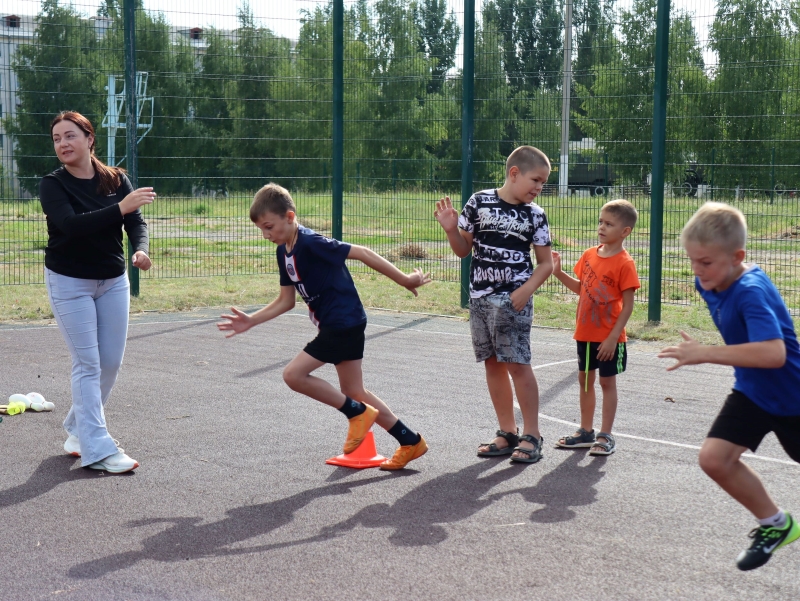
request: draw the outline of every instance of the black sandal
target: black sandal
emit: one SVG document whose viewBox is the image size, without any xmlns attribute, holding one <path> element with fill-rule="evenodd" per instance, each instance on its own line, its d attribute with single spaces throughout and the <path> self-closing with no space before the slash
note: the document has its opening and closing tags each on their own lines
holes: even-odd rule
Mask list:
<svg viewBox="0 0 800 601">
<path fill-rule="evenodd" d="M 517 433 L 511 433 L 500 430 L 498 430 L 495 436 L 503 438 L 507 441 L 508 445 L 506 447 L 500 448 L 494 442 L 488 443 L 481 443 L 480 447 L 488 446 L 490 450 L 484 451 L 478 451 L 476 456 L 483 457 L 490 457 L 508 455 L 512 454 L 515 448 L 519 443 L 519 437 Z"/>
<path fill-rule="evenodd" d="M 527 455 L 527 457 L 521 456 L 511 457 L 511 462 L 528 463 L 537 463 L 542 457 L 543 437 L 539 438 L 538 440 L 529 434 L 526 434 L 518 438 L 522 441 L 528 442 L 534 445 L 532 449 L 517 446 L 513 451 Z"/>
</svg>

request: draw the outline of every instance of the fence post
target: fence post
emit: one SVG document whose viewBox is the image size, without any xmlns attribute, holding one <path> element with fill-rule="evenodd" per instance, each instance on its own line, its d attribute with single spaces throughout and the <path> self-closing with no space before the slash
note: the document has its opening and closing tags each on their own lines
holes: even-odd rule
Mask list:
<svg viewBox="0 0 800 601">
<path fill-rule="evenodd" d="M 343 25 L 344 15 L 343 0 L 333 0 L 333 98 L 332 137 L 333 152 L 332 167 L 332 238 L 342 240 L 343 204 L 343 90 Z"/>
<path fill-rule="evenodd" d="M 125 72 L 124 76 L 126 96 L 125 101 L 127 107 L 126 112 L 126 162 L 127 174 L 134 189 L 138 189 L 138 161 L 137 148 L 138 118 L 136 91 L 135 23 L 136 7 L 136 0 L 123 0 L 124 53 Z M 128 272 L 131 296 L 138 297 L 140 293 L 140 270 L 132 264 L 133 249 L 129 238 L 127 245 L 129 263 Z"/>
<path fill-rule="evenodd" d="M 473 179 L 473 148 L 474 126 L 474 66 L 475 58 L 474 54 L 475 36 L 475 0 L 464 0 L 464 35 L 463 58 L 462 91 L 462 129 L 461 152 L 462 163 L 461 186 L 461 203 L 462 209 L 472 195 Z M 469 255 L 461 260 L 461 307 L 467 307 L 469 303 L 469 278 L 471 259 Z"/>
<path fill-rule="evenodd" d="M 775 147 L 772 147 L 771 152 L 771 173 L 770 196 L 770 204 L 774 204 L 775 184 Z"/>
<path fill-rule="evenodd" d="M 657 0 L 656 32 L 653 133 L 651 199 L 649 283 L 648 300 L 648 320 L 658 323 L 661 319 L 663 227 L 666 126 L 669 24 L 670 0 Z"/>
<path fill-rule="evenodd" d="M 711 164 L 710 187 L 710 200 L 713 201 L 714 199 L 714 175 L 715 163 L 716 149 L 712 148 Z"/>
</svg>

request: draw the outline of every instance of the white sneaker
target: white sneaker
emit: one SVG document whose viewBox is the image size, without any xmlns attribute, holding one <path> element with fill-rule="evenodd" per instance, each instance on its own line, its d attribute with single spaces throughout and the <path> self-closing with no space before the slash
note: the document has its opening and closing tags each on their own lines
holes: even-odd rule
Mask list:
<svg viewBox="0 0 800 601">
<path fill-rule="evenodd" d="M 81 453 L 79 438 L 73 435 L 69 435 L 69 436 L 64 444 L 64 449 L 66 453 L 73 456 L 80 457 Z"/>
<path fill-rule="evenodd" d="M 139 463 L 125 454 L 120 452 L 107 457 L 102 460 L 87 466 L 92 469 L 103 470 L 112 473 L 121 473 L 129 471 L 139 467 Z"/>
<path fill-rule="evenodd" d="M 64 449 L 66 453 L 77 457 L 81 457 L 81 451 L 79 437 L 72 435 L 70 435 L 64 444 Z M 117 453 L 124 453 L 124 449 L 119 446 L 119 441 L 112 439 L 117 448 Z"/>
</svg>

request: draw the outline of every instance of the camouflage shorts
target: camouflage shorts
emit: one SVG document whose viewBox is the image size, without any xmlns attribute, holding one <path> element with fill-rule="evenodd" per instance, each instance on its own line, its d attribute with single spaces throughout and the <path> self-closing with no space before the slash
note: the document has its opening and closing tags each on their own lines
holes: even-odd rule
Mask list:
<svg viewBox="0 0 800 601">
<path fill-rule="evenodd" d="M 508 293 L 470 299 L 470 324 L 473 346 L 477 362 L 483 362 L 494 355 L 499 362 L 531 364 L 530 338 L 533 314 L 533 302 L 531 298 L 521 312 L 515 311 Z"/>
</svg>

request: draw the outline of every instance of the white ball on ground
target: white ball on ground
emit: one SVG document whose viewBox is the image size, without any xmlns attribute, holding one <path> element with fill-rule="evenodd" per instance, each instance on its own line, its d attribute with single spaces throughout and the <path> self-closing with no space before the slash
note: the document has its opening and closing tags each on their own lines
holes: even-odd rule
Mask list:
<svg viewBox="0 0 800 601">
<path fill-rule="evenodd" d="M 8 404 L 16 402 L 21 403 L 25 406 L 26 410 L 31 407 L 31 401 L 26 395 L 20 394 L 13 394 L 8 397 Z"/>
<path fill-rule="evenodd" d="M 54 409 L 54 405 L 52 402 L 46 401 L 44 397 L 39 393 L 35 392 L 32 392 L 25 395 L 29 400 L 30 404 L 30 408 L 35 411 L 51 411 Z"/>
</svg>

